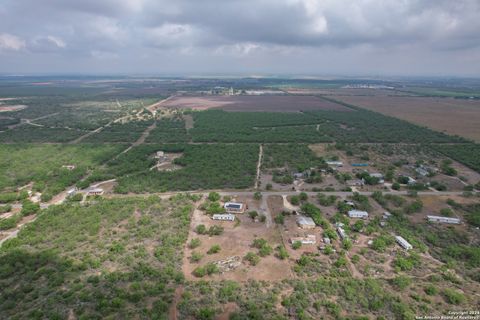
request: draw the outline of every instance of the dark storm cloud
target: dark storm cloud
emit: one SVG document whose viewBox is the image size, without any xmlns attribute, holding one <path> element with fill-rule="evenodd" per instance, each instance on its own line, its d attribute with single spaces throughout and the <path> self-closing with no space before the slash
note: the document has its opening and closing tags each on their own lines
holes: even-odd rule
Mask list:
<svg viewBox="0 0 480 320">
<path fill-rule="evenodd" d="M 370 73 L 393 73 L 406 70 L 406 66 L 396 65 L 404 61 L 423 66 L 416 72 L 435 73 L 460 73 L 479 74 L 479 67 L 470 64 L 480 60 L 480 1 L 474 0 L 293 0 L 178 0 L 174 1 L 158 0 L 3 0 L 0 4 L 0 61 L 0 71 L 15 71 L 15 64 L 25 60 L 25 66 L 17 66 L 21 71 L 44 71 L 41 64 L 50 58 L 58 62 L 56 71 L 96 71 L 100 60 L 104 72 L 152 71 L 161 72 L 166 69 L 184 72 L 189 68 L 222 72 L 255 70 L 273 72 L 291 66 L 288 72 L 343 72 L 344 66 L 353 67 L 352 72 L 367 72 L 369 59 L 385 60 L 389 57 L 396 57 L 395 63 Z M 64 70 L 69 61 L 77 62 L 81 69 L 72 68 Z M 158 65 L 152 64 L 157 57 Z"/>
</svg>

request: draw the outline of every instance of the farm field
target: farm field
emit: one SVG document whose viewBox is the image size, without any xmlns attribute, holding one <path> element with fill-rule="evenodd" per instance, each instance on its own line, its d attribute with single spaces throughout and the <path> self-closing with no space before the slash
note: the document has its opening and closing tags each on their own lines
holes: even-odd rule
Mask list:
<svg viewBox="0 0 480 320">
<path fill-rule="evenodd" d="M 346 111 L 351 111 L 349 108 L 323 99 L 319 97 L 311 96 L 302 96 L 276 95 L 254 96 L 243 95 L 239 96 L 214 96 L 192 97 L 187 96 L 181 97 L 175 97 L 164 104 L 167 107 L 174 107 L 183 109 L 204 110 L 214 108 L 220 108 L 227 111 L 246 112 L 257 112 L 261 111 L 268 112 L 295 112 L 311 110 L 323 110 Z"/>
<path fill-rule="evenodd" d="M 409 320 L 421 315 L 437 315 L 480 307 L 479 197 L 480 179 L 478 145 L 469 140 L 341 101 L 335 102 L 336 97 L 361 98 L 413 98 L 398 88 L 404 85 L 387 82 L 267 79 L 111 79 L 83 78 L 70 82 L 59 79 L 30 79 L 24 84 L 8 84 L 2 105 L 28 105 L 22 110 L 1 112 L 0 123 L 0 282 L 0 319 L 180 319 L 193 320 L 380 319 Z M 428 215 L 459 219 L 458 224 L 427 222 Z M 400 235 L 413 246 L 408 251 L 395 242 Z M 290 93 L 282 95 L 266 95 L 274 87 Z M 352 208 L 368 214 L 362 218 L 351 217 Z M 232 86 L 235 96 L 225 95 Z"/>
<path fill-rule="evenodd" d="M 304 143 L 325 142 L 377 142 L 433 143 L 448 142 L 455 143 L 467 141 L 461 138 L 450 136 L 408 123 L 408 122 L 361 109 L 350 112 L 334 111 L 307 111 L 295 114 L 264 112 L 228 112 L 221 110 L 210 110 L 192 113 L 194 121 L 194 128 L 189 130 L 194 142 L 300 142 Z"/>
<path fill-rule="evenodd" d="M 105 167 L 93 172 L 91 176 L 85 180 L 89 183 L 117 178 L 118 182 L 114 192 L 123 193 L 133 193 L 156 192 L 179 190 L 193 190 L 226 188 L 239 189 L 253 187 L 256 170 L 256 165 L 258 158 L 259 146 L 254 144 L 234 145 L 219 144 L 197 145 L 173 145 L 145 144 L 133 148 L 128 152 L 120 155 L 115 159 L 107 163 Z M 166 152 L 180 154 L 172 162 L 175 166 L 175 170 L 160 170 L 154 169 L 159 162 L 154 156 L 156 152 L 162 150 Z"/>
<path fill-rule="evenodd" d="M 434 130 L 464 137 L 479 142 L 480 140 L 480 127 L 479 123 L 480 115 L 480 101 L 476 100 L 472 100 L 445 98 L 417 97 L 377 96 L 336 96 L 333 98 L 346 103 L 384 114 L 389 116 L 393 116 L 419 125 L 428 127 Z"/>
</svg>

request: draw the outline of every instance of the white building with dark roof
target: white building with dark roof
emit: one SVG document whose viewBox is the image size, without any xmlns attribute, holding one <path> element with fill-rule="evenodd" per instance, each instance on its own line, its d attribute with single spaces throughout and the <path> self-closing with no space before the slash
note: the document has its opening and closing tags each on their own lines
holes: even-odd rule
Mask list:
<svg viewBox="0 0 480 320">
<path fill-rule="evenodd" d="M 245 206 L 243 203 L 231 202 L 226 202 L 224 205 L 224 209 L 225 209 L 227 213 L 243 213 L 245 210 Z"/>
</svg>

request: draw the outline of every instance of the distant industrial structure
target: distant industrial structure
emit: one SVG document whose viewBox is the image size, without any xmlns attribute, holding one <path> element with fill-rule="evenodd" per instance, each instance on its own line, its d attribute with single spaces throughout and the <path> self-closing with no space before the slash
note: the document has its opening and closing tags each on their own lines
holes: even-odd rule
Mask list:
<svg viewBox="0 0 480 320">
<path fill-rule="evenodd" d="M 429 222 L 433 222 L 451 224 L 460 224 L 461 222 L 461 220 L 457 218 L 444 217 L 442 216 L 427 215 L 427 219 Z"/>
</svg>

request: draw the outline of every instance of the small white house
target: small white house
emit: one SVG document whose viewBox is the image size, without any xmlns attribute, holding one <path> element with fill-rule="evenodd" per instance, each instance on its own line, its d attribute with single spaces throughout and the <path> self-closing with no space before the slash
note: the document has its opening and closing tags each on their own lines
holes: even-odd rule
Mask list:
<svg viewBox="0 0 480 320">
<path fill-rule="evenodd" d="M 235 215 L 231 214 L 213 214 L 212 218 L 213 220 L 230 221 L 234 221 L 235 219 Z"/>
<path fill-rule="evenodd" d="M 382 214 L 384 215 L 381 217 L 385 220 L 386 220 L 390 218 L 392 214 L 390 212 L 386 211 Z"/>
<path fill-rule="evenodd" d="M 460 224 L 460 219 L 440 216 L 427 215 L 427 218 L 429 222 L 434 222 L 452 224 Z"/>
<path fill-rule="evenodd" d="M 406 250 L 410 250 L 413 249 L 412 245 L 402 237 L 400 236 L 396 236 L 396 242 L 402 247 Z"/>
<path fill-rule="evenodd" d="M 351 218 L 360 218 L 364 219 L 369 217 L 368 212 L 364 211 L 356 210 L 352 210 L 348 211 L 348 216 Z"/>
<path fill-rule="evenodd" d="M 305 237 L 294 237 L 290 238 L 290 243 L 292 244 L 296 242 L 299 242 L 306 245 L 315 244 L 316 242 L 316 236 L 314 235 L 308 235 Z"/>
<path fill-rule="evenodd" d="M 331 244 L 331 239 L 327 237 L 324 237 L 323 240 L 324 243 L 327 244 Z"/>
<path fill-rule="evenodd" d="M 315 228 L 316 225 L 312 218 L 304 216 L 301 216 L 297 217 L 297 224 L 300 228 L 305 229 L 311 229 Z"/>
<path fill-rule="evenodd" d="M 240 213 L 244 212 L 245 208 L 245 205 L 242 203 L 231 202 L 227 202 L 224 204 L 224 208 L 227 212 L 228 213 Z"/>
<path fill-rule="evenodd" d="M 62 165 L 62 168 L 69 170 L 70 170 L 70 171 L 75 169 L 77 167 L 74 165 Z"/>
</svg>

